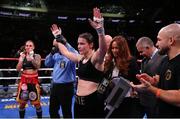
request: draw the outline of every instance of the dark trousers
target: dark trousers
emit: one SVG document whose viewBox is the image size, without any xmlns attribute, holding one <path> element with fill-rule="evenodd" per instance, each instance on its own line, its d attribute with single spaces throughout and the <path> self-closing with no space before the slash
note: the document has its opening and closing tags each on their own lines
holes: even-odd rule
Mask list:
<svg viewBox="0 0 180 119">
<path fill-rule="evenodd" d="M 125 99 L 124 97 L 124 99 L 117 109 L 114 110 L 110 117 L 111 118 L 142 118 L 141 107 L 139 99 L 137 98 L 126 97 Z"/>
<path fill-rule="evenodd" d="M 74 84 L 72 83 L 58 84 L 53 83 L 51 89 L 50 99 L 50 103 L 49 110 L 51 119 L 52 118 L 60 118 L 59 111 L 61 105 L 62 113 L 64 118 L 72 118 L 72 102 L 74 94 Z"/>
<path fill-rule="evenodd" d="M 75 118 L 101 118 L 105 117 L 104 110 L 104 101 L 102 97 L 97 93 L 97 91 L 87 96 L 76 96 L 75 110 L 73 111 L 75 111 L 74 116 L 75 114 Z"/>
<path fill-rule="evenodd" d="M 158 110 L 156 106 L 152 107 L 143 106 L 142 104 L 142 112 L 143 116 L 142 114 L 143 117 L 146 113 L 147 118 L 154 118 L 158 116 L 157 113 Z"/>
</svg>

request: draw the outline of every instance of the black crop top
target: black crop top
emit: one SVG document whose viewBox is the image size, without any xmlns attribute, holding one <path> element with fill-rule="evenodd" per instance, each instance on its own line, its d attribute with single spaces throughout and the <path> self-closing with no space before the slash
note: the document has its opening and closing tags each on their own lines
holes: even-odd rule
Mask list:
<svg viewBox="0 0 180 119">
<path fill-rule="evenodd" d="M 89 59 L 84 65 L 81 60 L 79 63 L 79 67 L 77 71 L 77 75 L 78 75 L 80 79 L 85 79 L 83 80 L 91 81 L 97 83 L 98 83 L 102 80 L 103 76 L 103 72 L 96 69 L 91 62 L 91 59 Z"/>
<path fill-rule="evenodd" d="M 23 69 L 36 69 L 32 63 L 32 61 L 27 61 L 27 59 L 25 57 L 23 61 L 23 67 L 22 65 Z"/>
</svg>

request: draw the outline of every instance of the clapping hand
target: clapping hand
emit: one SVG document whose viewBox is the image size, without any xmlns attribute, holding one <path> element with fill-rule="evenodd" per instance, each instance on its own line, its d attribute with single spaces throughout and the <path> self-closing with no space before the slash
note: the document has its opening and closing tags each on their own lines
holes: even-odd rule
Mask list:
<svg viewBox="0 0 180 119">
<path fill-rule="evenodd" d="M 160 78 L 156 75 L 152 77 L 145 73 L 141 73 L 143 74 L 138 74 L 137 73 L 136 78 L 140 80 L 143 79 L 147 81 L 153 85 L 156 85 L 158 81 L 158 78 Z"/>
<path fill-rule="evenodd" d="M 152 77 L 148 76 L 150 75 L 144 74 L 137 74 L 136 76 L 138 80 L 139 78 L 139 80 L 141 83 L 142 84 L 134 85 L 132 81 L 130 84 L 135 90 L 136 90 L 140 92 L 148 90 L 149 87 L 152 86 L 150 81 Z"/>
</svg>

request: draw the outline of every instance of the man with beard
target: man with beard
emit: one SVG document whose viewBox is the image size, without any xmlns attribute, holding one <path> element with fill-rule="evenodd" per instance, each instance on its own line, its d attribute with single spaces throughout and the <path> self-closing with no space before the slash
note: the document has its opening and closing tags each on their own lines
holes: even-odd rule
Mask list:
<svg viewBox="0 0 180 119">
<path fill-rule="evenodd" d="M 132 82 L 131 84 L 134 89 L 138 91 L 148 91 L 156 95 L 156 97 L 158 100 L 158 116 L 161 117 L 180 117 L 180 61 L 180 24 L 174 23 L 173 23 L 162 28 L 159 32 L 157 38 L 158 39 L 156 44 L 159 50 L 159 54 L 167 54 L 167 56 L 162 62 L 158 75 L 152 77 L 144 73 L 142 74 L 138 74 L 137 77 L 141 82 L 141 84 L 139 85 L 134 85 Z M 153 85 L 157 84 L 158 82 L 158 88 Z"/>
</svg>

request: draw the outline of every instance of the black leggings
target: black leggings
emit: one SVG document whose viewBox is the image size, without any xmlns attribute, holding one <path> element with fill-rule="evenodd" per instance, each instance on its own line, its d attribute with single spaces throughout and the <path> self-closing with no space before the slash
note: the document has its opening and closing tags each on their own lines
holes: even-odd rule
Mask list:
<svg viewBox="0 0 180 119">
<path fill-rule="evenodd" d="M 64 118 L 71 118 L 72 116 L 72 101 L 74 94 L 74 84 L 72 83 L 59 84 L 55 83 L 57 84 L 52 84 L 51 92 L 50 97 L 50 103 L 49 110 L 51 119 L 52 118 L 58 118 L 60 117 L 59 112 L 60 107 L 61 105 L 62 113 Z"/>
</svg>

